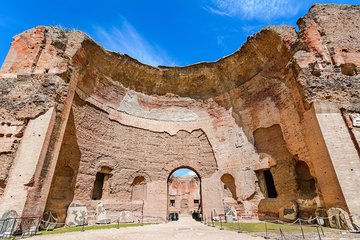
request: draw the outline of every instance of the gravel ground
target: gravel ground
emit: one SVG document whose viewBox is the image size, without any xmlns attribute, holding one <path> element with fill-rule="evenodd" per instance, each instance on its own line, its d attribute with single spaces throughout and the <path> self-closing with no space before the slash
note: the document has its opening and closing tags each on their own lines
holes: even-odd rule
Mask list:
<svg viewBox="0 0 360 240">
<path fill-rule="evenodd" d="M 255 233 L 249 234 L 223 230 L 207 226 L 199 222 L 195 222 L 191 217 L 183 217 L 178 221 L 172 222 L 164 224 L 148 225 L 141 227 L 133 227 L 116 229 L 96 230 L 88 230 L 84 232 L 76 232 L 60 234 L 37 236 L 30 238 L 36 240 L 113 240 L 117 239 L 126 240 L 190 240 L 194 239 L 199 240 L 247 240 L 264 239 L 264 233 Z M 326 233 L 325 236 L 320 236 L 322 240 L 340 240 L 355 239 L 360 240 L 360 234 L 351 234 L 344 231 L 341 233 Z M 302 240 L 300 233 L 296 234 L 284 233 L 287 240 L 297 239 Z M 318 234 L 306 234 L 305 239 L 310 240 L 315 240 L 319 239 Z M 270 234 L 270 239 L 281 239 L 280 234 Z"/>
</svg>

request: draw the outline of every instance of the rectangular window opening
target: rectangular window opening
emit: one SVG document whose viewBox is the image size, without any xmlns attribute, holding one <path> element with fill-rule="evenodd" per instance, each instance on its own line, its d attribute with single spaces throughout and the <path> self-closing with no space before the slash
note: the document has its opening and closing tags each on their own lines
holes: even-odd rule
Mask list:
<svg viewBox="0 0 360 240">
<path fill-rule="evenodd" d="M 96 176 L 93 189 L 92 199 L 95 200 L 101 200 L 102 196 L 104 183 L 104 179 L 106 174 L 97 172 Z"/>
</svg>

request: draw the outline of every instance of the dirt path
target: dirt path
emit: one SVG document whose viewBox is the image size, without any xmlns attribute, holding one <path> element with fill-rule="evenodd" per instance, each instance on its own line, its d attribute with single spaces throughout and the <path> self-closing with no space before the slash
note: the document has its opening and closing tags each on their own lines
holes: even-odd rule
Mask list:
<svg viewBox="0 0 360 240">
<path fill-rule="evenodd" d="M 178 221 L 165 224 L 149 225 L 141 227 L 133 227 L 117 229 L 99 230 L 90 230 L 83 232 L 78 232 L 59 234 L 40 236 L 33 237 L 34 240 L 55 240 L 59 239 L 74 240 L 113 240 L 117 239 L 126 240 L 188 240 L 194 239 L 199 240 L 242 240 L 264 239 L 260 237 L 256 237 L 243 233 L 240 234 L 235 232 L 227 231 L 222 231 L 216 228 L 210 227 L 195 221 L 189 217 L 183 217 Z"/>
</svg>

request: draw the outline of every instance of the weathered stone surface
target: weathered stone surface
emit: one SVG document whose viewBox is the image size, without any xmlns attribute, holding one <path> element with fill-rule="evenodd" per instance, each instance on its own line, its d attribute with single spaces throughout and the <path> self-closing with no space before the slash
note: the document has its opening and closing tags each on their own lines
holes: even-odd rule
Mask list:
<svg viewBox="0 0 360 240">
<path fill-rule="evenodd" d="M 12 210 L 11 210 L 7 212 L 6 212 L 2 215 L 0 219 L 3 220 L 7 220 L 5 221 L 1 221 L 0 225 L 2 233 L 6 233 L 8 234 L 14 232 L 14 231 L 19 223 L 15 219 L 19 217 L 16 211 Z"/>
<path fill-rule="evenodd" d="M 16 211 L 12 210 L 9 211 L 4 213 L 1 218 L 2 220 L 10 218 L 15 218 L 19 217 Z"/>
<path fill-rule="evenodd" d="M 96 223 L 99 224 L 106 224 L 110 223 L 111 220 L 107 217 L 106 210 L 103 203 L 101 202 L 99 202 L 97 207 L 96 218 Z"/>
<path fill-rule="evenodd" d="M 306 15 L 298 21 L 300 31 L 299 34 L 301 43 L 298 44 L 298 50 L 303 49 L 309 56 L 305 58 L 308 62 L 307 66 L 303 68 L 298 76 L 298 81 L 303 87 L 305 96 L 308 101 L 320 100 L 336 102 L 349 109 L 357 109 L 359 112 L 359 103 L 356 96 L 359 96 L 360 86 L 360 79 L 355 66 L 359 67 L 360 63 L 359 42 L 360 34 L 358 30 L 359 26 L 353 23 L 360 21 L 359 13 L 360 9 L 358 5 L 354 6 L 348 5 L 314 5 Z"/>
<path fill-rule="evenodd" d="M 355 127 L 360 127 L 360 114 L 358 113 L 354 113 L 356 114 L 350 114 L 350 117 L 352 121 L 352 125 Z"/>
<path fill-rule="evenodd" d="M 99 215 L 98 202 L 102 203 L 107 216 L 101 218 L 117 221 L 122 213 L 125 221 L 165 221 L 169 210 L 169 176 L 176 168 L 187 167 L 196 171 L 201 182 L 201 214 L 216 217 L 225 214 L 224 207 L 229 206 L 241 215 L 251 215 L 266 219 L 277 218 L 289 220 L 298 215 L 302 217 L 313 217 L 317 208 L 329 209 L 336 206 L 347 211 L 359 226 L 360 204 L 354 196 L 360 180 L 360 132 L 356 117 L 360 113 L 359 6 L 341 5 L 314 5 L 305 16 L 298 21 L 299 29 L 298 34 L 293 27 L 267 27 L 254 35 L 235 53 L 216 62 L 195 64 L 187 67 L 156 67 L 145 65 L 126 55 L 107 51 L 81 32 L 64 30 L 50 27 L 36 27 L 16 36 L 0 73 L 0 214 L 14 209 L 22 216 L 41 216 L 45 210 L 56 212 L 59 222 L 72 218 L 67 222 L 81 221 L 68 208 L 71 203 L 80 202 L 85 205 L 89 223 L 95 224 Z M 31 159 L 27 154 L 31 149 Z"/>
<path fill-rule="evenodd" d="M 329 221 L 330 227 L 340 229 L 347 229 L 352 230 L 353 228 L 352 224 L 350 220 L 349 214 L 347 212 L 340 208 L 331 208 L 327 210 L 328 219 Z"/>
<path fill-rule="evenodd" d="M 71 203 L 69 207 L 68 207 L 66 219 L 65 224 L 68 226 L 81 226 L 86 225 L 88 224 L 87 215 L 87 209 L 86 205 L 77 203 Z"/>
<path fill-rule="evenodd" d="M 217 209 L 212 209 L 211 214 L 211 220 L 214 221 L 220 221 L 220 219 L 219 215 L 216 210 Z"/>
<path fill-rule="evenodd" d="M 124 223 L 131 223 L 135 222 L 135 219 L 132 213 L 133 212 L 127 211 L 121 211 L 120 214 L 119 218 L 119 222 Z"/>
<path fill-rule="evenodd" d="M 295 221 L 298 217 L 298 206 L 296 202 L 289 202 L 279 209 L 279 219 L 283 221 Z"/>
<path fill-rule="evenodd" d="M 226 222 L 230 222 L 237 221 L 238 219 L 237 212 L 235 208 L 236 207 L 230 206 L 225 206 L 225 210 Z"/>
</svg>

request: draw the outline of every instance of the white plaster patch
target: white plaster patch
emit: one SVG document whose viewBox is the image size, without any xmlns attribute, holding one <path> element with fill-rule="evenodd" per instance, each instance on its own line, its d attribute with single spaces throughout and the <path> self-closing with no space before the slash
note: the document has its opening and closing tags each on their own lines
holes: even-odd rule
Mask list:
<svg viewBox="0 0 360 240">
<path fill-rule="evenodd" d="M 142 118 L 160 121 L 175 122 L 189 122 L 198 120 L 198 115 L 192 111 L 188 109 L 180 107 L 170 107 L 159 109 L 160 108 L 152 109 L 147 109 L 141 106 L 140 106 L 137 95 L 133 93 L 127 93 L 120 104 L 119 108 L 117 110 L 124 113 L 134 116 Z"/>
</svg>

